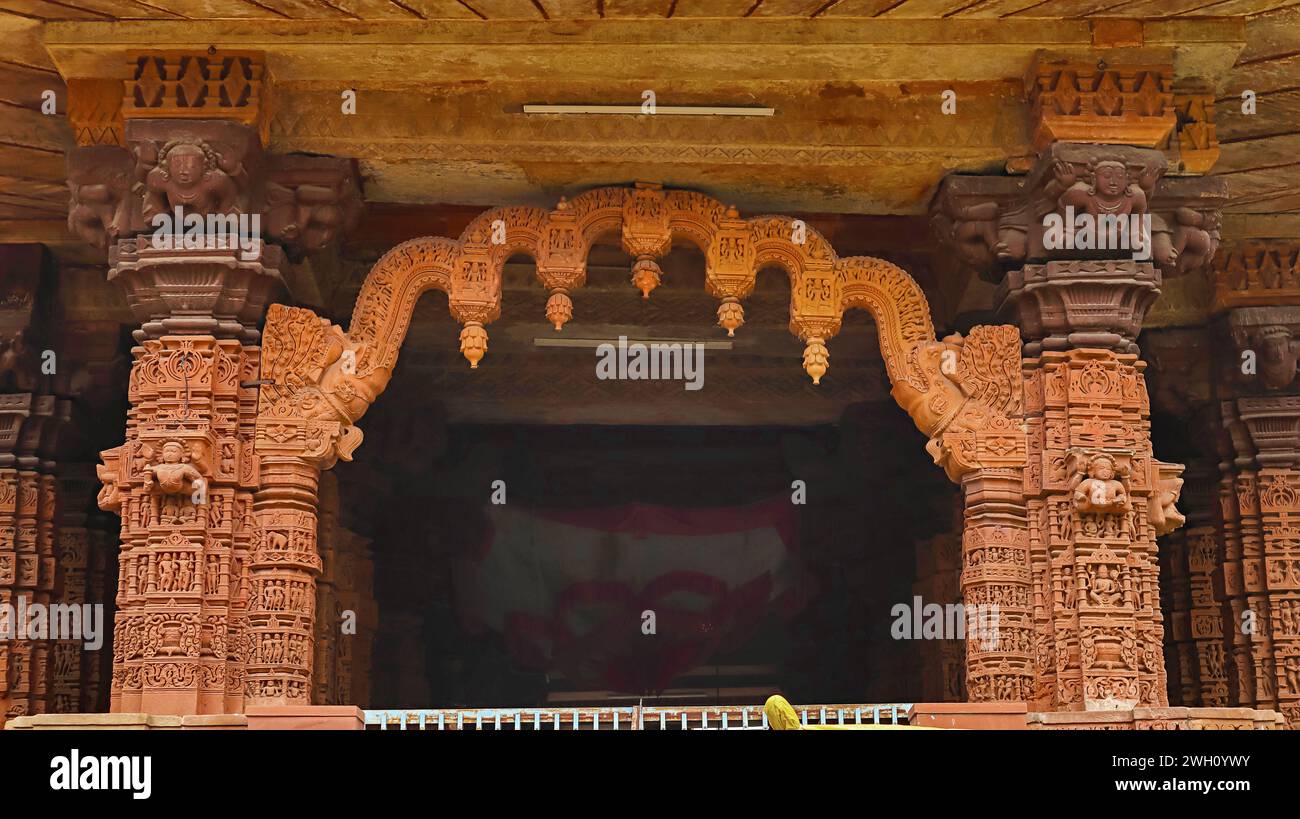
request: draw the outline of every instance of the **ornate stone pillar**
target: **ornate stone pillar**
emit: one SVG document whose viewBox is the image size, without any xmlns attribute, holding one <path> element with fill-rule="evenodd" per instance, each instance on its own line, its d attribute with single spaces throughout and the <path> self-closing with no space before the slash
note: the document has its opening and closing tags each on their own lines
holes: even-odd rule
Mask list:
<svg viewBox="0 0 1300 819">
<path fill-rule="evenodd" d="M 1230 603 L 1224 610 L 1237 673 L 1237 701 L 1280 711 L 1292 728 L 1300 723 L 1300 585 L 1300 535 L 1296 527 L 1300 513 L 1300 395 L 1254 395 L 1223 402 L 1227 423 L 1245 433 L 1234 436 L 1237 450 L 1234 492 L 1237 538 L 1225 538 L 1223 574 L 1224 593 Z"/>
<path fill-rule="evenodd" d="M 102 453 L 100 507 L 122 515 L 111 709 L 157 713 L 238 713 L 248 704 L 310 703 L 314 578 L 321 565 L 314 545 L 317 465 L 293 458 L 261 457 L 254 447 L 261 354 L 258 331 L 267 304 L 281 292 L 289 261 L 324 247 L 355 221 L 361 204 L 351 161 L 323 157 L 277 157 L 264 154 L 266 73 L 260 53 L 205 51 L 132 52 L 126 87 L 90 81 L 71 88 L 74 125 L 82 146 L 69 153 L 70 229 L 109 251 L 109 279 L 121 285 L 138 320 L 125 444 Z"/>
<path fill-rule="evenodd" d="M 925 604 L 935 603 L 941 606 L 961 602 L 962 537 L 956 532 L 946 532 L 916 542 L 916 563 L 917 579 L 913 587 L 914 594 Z M 963 644 L 956 640 L 919 640 L 917 652 L 920 656 L 920 695 L 926 702 L 955 702 L 964 700 L 965 653 Z M 959 515 L 956 526 L 962 525 Z"/>
<path fill-rule="evenodd" d="M 1166 704 L 1156 536 L 1180 523 L 1173 509 L 1181 468 L 1156 461 L 1151 450 L 1147 393 L 1135 341 L 1146 311 L 1158 293 L 1162 267 L 1174 272 L 1197 261 L 1193 254 L 1170 252 L 1174 245 L 1187 246 L 1186 231 L 1149 213 L 1166 159 L 1156 150 L 1120 146 L 1050 143 L 1023 183 L 954 181 L 942 191 L 935 222 L 942 235 L 962 246 L 965 259 L 985 265 L 991 279 L 1001 279 L 997 299 L 1001 316 L 1019 325 L 1024 336 L 1025 410 L 1031 452 L 1023 484 L 1035 604 L 1035 690 L 1025 698 L 1039 709 L 1086 710 Z M 1075 221 L 1076 213 L 1097 221 L 1101 214 L 1122 216 L 1140 227 L 1146 217 L 1148 261 L 1138 261 L 1126 243 L 1123 251 L 1061 245 L 1049 231 L 1052 219 Z M 1175 199 L 1182 204 L 1191 194 L 1180 181 Z"/>
<path fill-rule="evenodd" d="M 1044 600 L 1049 600 L 1051 637 L 1040 621 L 1039 640 L 1048 641 L 1044 653 L 1055 658 L 1050 706 L 1057 710 L 1091 710 L 1167 704 L 1155 536 L 1172 527 L 1163 514 L 1177 496 L 1181 467 L 1156 462 L 1151 451 L 1147 394 L 1135 342 L 1145 312 L 1157 295 L 1161 276 L 1152 264 L 1120 259 L 1065 259 L 1033 263 L 1009 272 L 999 289 L 1001 314 L 1016 321 L 1026 337 L 1025 368 L 1032 400 L 1029 412 L 1032 444 L 1043 465 L 1027 488 L 1037 537 L 1035 562 Z M 1080 210 L 1093 214 L 1125 209 L 1133 215 L 1146 214 L 1146 198 L 1139 185 L 1153 186 L 1165 163 L 1159 152 L 1120 147 L 1053 144 L 1025 185 L 1031 193 L 1027 259 L 1052 253 L 1040 240 L 1039 220 L 1077 198 Z M 1128 178 L 1108 188 L 1094 178 L 1110 167 Z"/>
<path fill-rule="evenodd" d="M 67 464 L 60 467 L 57 478 L 59 489 L 59 509 L 57 539 L 59 588 L 56 596 L 61 603 L 79 606 L 94 603 L 89 571 L 92 546 L 87 521 L 98 482 L 91 464 Z M 74 713 L 82 710 L 83 690 L 87 676 L 87 667 L 95 656 L 87 650 L 83 640 L 64 639 L 53 643 L 52 649 L 49 711 L 53 713 Z M 105 628 L 111 625 L 111 621 L 104 621 Z"/>
<path fill-rule="evenodd" d="M 0 248 L 0 381 L 0 607 L 0 724 L 15 716 L 48 712 L 53 696 L 55 645 L 49 638 L 50 617 L 35 613 L 59 599 L 61 587 L 58 536 L 60 507 L 57 476 L 60 436 L 70 417 L 71 401 L 52 393 L 51 339 L 55 290 L 41 248 Z"/>
<path fill-rule="evenodd" d="M 1153 408 L 1164 416 L 1164 440 L 1187 464 L 1179 507 L 1186 513 L 1187 525 L 1160 540 L 1161 598 L 1165 614 L 1170 704 L 1197 707 L 1225 707 L 1230 702 L 1225 662 L 1224 590 L 1222 566 L 1223 475 L 1220 462 L 1224 436 L 1214 386 L 1218 345 L 1211 331 L 1204 326 L 1155 330 L 1144 334 L 1144 358 L 1151 364 L 1146 374 Z"/>
<path fill-rule="evenodd" d="M 46 646 L 40 641 L 28 639 L 23 611 L 32 603 L 47 602 L 47 592 L 53 588 L 53 577 L 46 577 L 52 567 L 41 553 L 37 529 L 40 507 L 40 475 L 35 469 L 34 441 L 39 440 L 40 429 L 50 418 L 54 409 L 52 397 L 40 397 L 25 393 L 0 395 L 0 607 L 0 625 L 5 638 L 0 645 L 0 715 L 5 719 L 42 712 L 47 691 L 44 674 Z"/>
<path fill-rule="evenodd" d="M 115 608 L 118 545 L 120 525 L 109 526 L 105 519 L 111 518 L 113 524 L 119 523 L 115 517 L 104 515 L 92 515 L 90 520 L 87 577 L 87 603 L 104 606 L 104 623 L 107 630 L 103 647 L 92 655 L 83 657 L 80 706 L 75 710 L 83 713 L 108 711 L 109 707 L 112 670 L 112 631 L 110 627 L 115 621 Z"/>
<path fill-rule="evenodd" d="M 313 671 L 313 701 L 322 704 L 333 704 L 351 701 L 339 701 L 337 692 L 338 676 L 336 672 L 340 623 L 337 586 L 340 579 L 340 562 L 339 491 L 337 478 L 331 471 L 321 475 L 317 539 L 318 549 L 322 562 L 321 574 L 316 581 L 316 608 L 317 614 Z"/>
<path fill-rule="evenodd" d="M 261 459 L 261 484 L 254 501 L 257 536 L 249 565 L 251 595 L 247 609 L 248 639 L 247 693 L 250 704 L 269 705 L 312 704 L 312 669 L 315 633 L 316 601 L 315 579 L 323 566 L 317 550 L 317 494 L 321 466 L 308 459 L 290 456 L 264 455 Z"/>
<path fill-rule="evenodd" d="M 374 595 L 374 565 L 370 547 L 371 540 L 346 529 L 339 529 L 339 581 L 337 589 L 337 609 L 340 614 L 352 613 L 355 624 L 355 632 L 341 635 L 336 640 L 336 690 L 339 703 L 364 705 L 372 703 L 373 677 L 373 647 L 378 625 L 379 611 Z M 341 618 L 332 624 L 337 631 L 341 622 Z"/>
<path fill-rule="evenodd" d="M 1219 180 L 1163 179 L 1172 154 L 1188 154 L 1174 163 L 1179 172 L 1201 170 L 1214 151 L 1212 125 L 1203 116 L 1183 139 L 1168 56 L 1099 51 L 1088 55 L 1040 54 L 1026 75 L 1036 156 L 1007 166 L 1027 177 L 951 177 L 942 184 L 933 209 L 934 229 L 959 261 L 999 286 L 994 300 L 1000 317 L 1019 326 L 1023 339 L 1024 408 L 1028 450 L 1018 502 L 1010 486 L 1002 509 L 1011 526 L 1023 514 L 1032 609 L 1034 685 L 1023 698 L 1038 710 L 1101 710 L 1167 704 L 1157 538 L 1183 523 L 1174 505 L 1182 485 L 1181 466 L 1159 462 L 1151 449 L 1148 393 L 1135 339 L 1164 278 L 1203 269 L 1217 248 L 1219 215 L 1227 191 Z"/>
<path fill-rule="evenodd" d="M 1223 473 L 1221 538 L 1223 625 L 1233 673 L 1229 677 L 1230 696 L 1235 703 L 1279 710 L 1290 727 L 1300 726 L 1300 527 L 1300 390 L 1295 381 L 1300 344 L 1292 339 L 1300 330 L 1300 246 L 1291 241 L 1250 241 L 1225 248 L 1215 260 L 1213 308 L 1220 337 L 1227 340 L 1217 382 L 1223 431 L 1221 443 Z"/>
<path fill-rule="evenodd" d="M 114 644 L 112 707 L 115 711 L 162 713 L 228 713 L 241 711 L 246 637 L 242 614 L 247 593 L 249 557 L 254 539 L 253 492 L 258 485 L 258 463 L 252 447 L 256 385 L 258 348 L 217 328 L 234 320 L 186 315 L 179 322 L 193 329 L 167 330 L 171 318 L 147 313 L 145 325 L 164 324 L 154 335 L 142 330 L 142 344 L 134 349 L 126 444 L 102 453 L 100 507 L 120 514 L 123 520 Z M 259 264 L 244 277 L 206 274 L 186 259 L 144 252 L 127 284 L 139 304 L 150 285 L 165 293 L 188 290 L 194 301 L 241 300 L 244 291 L 268 293 L 278 271 Z M 196 279 L 207 283 L 206 292 L 191 287 Z"/>
</svg>

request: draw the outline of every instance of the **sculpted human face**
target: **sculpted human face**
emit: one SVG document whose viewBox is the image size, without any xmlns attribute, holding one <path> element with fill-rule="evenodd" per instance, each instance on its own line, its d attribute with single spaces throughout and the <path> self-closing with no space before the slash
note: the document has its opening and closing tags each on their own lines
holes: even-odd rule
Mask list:
<svg viewBox="0 0 1300 819">
<path fill-rule="evenodd" d="M 179 185 L 187 187 L 193 185 L 202 177 L 205 164 L 205 155 L 195 147 L 178 147 L 171 152 L 168 157 L 168 169 L 171 176 Z"/>
<path fill-rule="evenodd" d="M 1297 369 L 1297 360 L 1292 350 L 1290 337 L 1282 335 L 1268 337 L 1261 343 L 1259 370 L 1266 387 L 1273 389 L 1284 389 L 1295 377 Z"/>
<path fill-rule="evenodd" d="M 1114 472 L 1112 465 L 1107 459 L 1100 459 L 1094 462 L 1094 473 L 1095 477 L 1101 480 L 1109 480 L 1113 478 Z"/>
<path fill-rule="evenodd" d="M 168 445 L 163 448 L 162 452 L 163 462 L 170 464 L 180 463 L 182 452 L 180 447 L 176 445 Z"/>
<path fill-rule="evenodd" d="M 1112 197 L 1120 195 L 1125 189 L 1127 182 L 1127 174 L 1123 168 L 1113 165 L 1102 165 L 1096 170 L 1097 188 L 1102 194 Z"/>
</svg>

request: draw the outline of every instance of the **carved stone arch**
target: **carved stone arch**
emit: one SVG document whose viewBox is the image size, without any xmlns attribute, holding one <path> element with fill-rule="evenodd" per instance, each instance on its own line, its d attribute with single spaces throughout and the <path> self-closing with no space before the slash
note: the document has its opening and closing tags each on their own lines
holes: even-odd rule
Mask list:
<svg viewBox="0 0 1300 819">
<path fill-rule="evenodd" d="M 458 241 L 465 247 L 486 245 L 489 249 L 493 263 L 499 269 L 509 258 L 520 253 L 526 254 L 536 262 L 540 254 L 542 243 L 550 213 L 540 208 L 519 206 L 510 206 L 491 209 L 472 220 L 461 233 Z M 496 230 L 499 221 L 500 231 Z"/>
<path fill-rule="evenodd" d="M 580 231 L 589 245 L 609 234 L 619 232 L 622 225 L 624 203 L 630 194 L 629 189 L 621 187 L 605 187 L 589 190 L 571 200 L 560 203 L 573 212 Z"/>
<path fill-rule="evenodd" d="M 736 209 L 724 206 L 716 200 L 698 192 L 673 190 L 667 192 L 666 199 L 669 209 L 669 231 L 674 244 L 679 237 L 689 241 L 703 253 L 708 254 L 714 245 L 722 223 L 728 215 L 737 219 Z"/>
<path fill-rule="evenodd" d="M 475 368 L 488 349 L 485 326 L 500 315 L 502 265 L 515 252 L 530 253 L 549 292 L 547 316 L 559 330 L 573 313 L 568 291 L 585 284 L 587 254 L 594 240 L 618 230 L 622 247 L 635 257 L 634 279 L 671 248 L 674 236 L 684 237 L 706 250 L 706 289 L 721 301 L 718 323 L 732 333 L 744 322 L 740 300 L 752 292 L 759 269 L 775 264 L 786 269 L 791 281 L 790 330 L 805 343 L 803 366 L 816 383 L 828 368 L 827 341 L 839 331 L 845 310 L 864 307 L 875 320 L 893 397 L 931 440 L 927 448 L 954 479 L 982 463 L 986 432 L 1003 455 L 1024 452 L 1024 430 L 1020 420 L 1020 340 L 1015 327 L 979 327 L 967 338 L 936 339 L 927 301 L 918 284 L 901 268 L 874 257 L 839 258 L 822 234 L 783 215 L 742 219 L 736 210 L 704 195 L 641 183 L 633 188 L 599 188 L 560 203 L 551 211 L 525 207 L 494 208 L 474 220 L 456 240 L 426 237 L 402 243 L 380 258 L 363 284 L 348 332 L 304 309 L 273 305 L 264 334 L 258 449 L 319 459 L 324 466 L 348 457 L 361 438 L 355 423 L 388 384 L 419 296 L 431 288 L 446 291 L 450 313 L 462 324 L 461 350 Z"/>
<path fill-rule="evenodd" d="M 923 389 L 926 382 L 911 354 L 916 345 L 934 340 L 935 336 L 930 310 L 924 293 L 912 277 L 896 265 L 873 257 L 858 256 L 837 259 L 834 269 L 840 292 L 840 312 L 855 308 L 866 309 L 876 322 L 882 356 L 892 385 L 904 382 Z"/>
</svg>

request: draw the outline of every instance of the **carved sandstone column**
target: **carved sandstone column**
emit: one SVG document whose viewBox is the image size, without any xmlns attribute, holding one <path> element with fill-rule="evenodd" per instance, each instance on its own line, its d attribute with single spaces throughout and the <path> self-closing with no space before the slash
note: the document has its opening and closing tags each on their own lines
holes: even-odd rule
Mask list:
<svg viewBox="0 0 1300 819">
<path fill-rule="evenodd" d="M 372 703 L 373 647 L 379 620 L 379 611 L 374 595 L 374 564 L 369 539 L 346 529 L 339 529 L 339 571 L 336 606 L 341 618 L 333 624 L 336 629 L 344 622 L 354 622 L 355 629 L 339 634 L 336 645 L 335 667 L 337 695 L 341 703 L 364 705 Z"/>
<path fill-rule="evenodd" d="M 1151 450 L 1147 391 L 1135 341 L 1164 276 L 1182 275 L 1204 267 L 1218 244 L 1219 208 L 1227 193 L 1219 181 L 1162 178 L 1172 156 L 1179 172 L 1205 170 L 1215 151 L 1212 127 L 1203 116 L 1194 128 L 1180 129 L 1171 60 L 1155 50 L 1102 51 L 1083 54 L 1038 54 L 1026 74 L 1035 157 L 1007 165 L 1028 177 L 951 177 L 942 184 L 933 209 L 933 227 L 956 259 L 998 286 L 999 314 L 1019 325 L 1024 336 L 1025 422 L 1029 432 L 1023 490 L 1034 605 L 1035 681 L 1030 707 L 1045 710 L 1125 708 L 1166 703 L 1156 538 L 1183 522 L 1174 507 L 1181 485 L 1181 467 L 1156 461 Z"/>
<path fill-rule="evenodd" d="M 1051 691 L 1035 691 L 1037 705 L 1058 710 L 1091 710 L 1167 704 L 1156 536 L 1181 523 L 1173 508 L 1181 482 L 1181 467 L 1156 461 L 1150 444 L 1148 393 L 1134 343 L 1146 311 L 1158 293 L 1160 273 L 1154 264 L 1091 248 L 1056 247 L 1049 231 L 1051 216 L 1123 214 L 1139 226 L 1166 160 L 1156 151 L 1125 147 L 1054 143 L 1048 147 L 1025 183 L 1026 196 L 1019 204 L 1005 207 L 999 227 L 1004 260 L 1024 259 L 1023 268 L 1009 270 L 999 289 L 1000 313 L 1019 324 L 1025 337 L 1026 413 L 1034 455 L 1026 485 L 1037 591 L 1047 616 L 1036 622 L 1041 679 L 1051 681 Z"/>
<path fill-rule="evenodd" d="M 340 560 L 339 493 L 337 477 L 330 471 L 321 475 L 317 538 L 317 546 L 322 562 L 321 574 L 316 581 L 316 606 L 315 643 L 313 673 L 313 701 L 322 704 L 347 704 L 338 699 L 336 671 L 340 624 L 337 586 L 341 576 Z"/>
<path fill-rule="evenodd" d="M 59 587 L 56 595 L 60 602 L 74 605 L 93 604 L 89 573 L 91 546 L 90 531 L 86 525 L 97 484 L 93 468 L 88 464 L 68 464 L 61 467 L 58 474 L 60 510 L 57 537 Z M 54 713 L 73 713 L 81 710 L 86 673 L 85 667 L 95 656 L 86 648 L 84 640 L 64 639 L 54 643 L 51 670 L 49 710 Z M 110 621 L 104 623 L 105 628 L 111 625 Z"/>
<path fill-rule="evenodd" d="M 1300 245 L 1289 241 L 1249 241 L 1225 249 L 1215 258 L 1213 310 L 1219 315 L 1218 330 L 1228 342 L 1217 382 L 1223 426 L 1222 447 L 1224 458 L 1222 580 L 1224 599 L 1223 620 L 1234 673 L 1229 681 L 1233 699 L 1241 704 L 1280 710 L 1290 727 L 1300 726 L 1300 454 L 1300 388 L 1296 382 L 1300 319 Z"/>
<path fill-rule="evenodd" d="M 243 612 L 248 592 L 248 565 L 256 532 L 252 493 L 259 486 L 258 466 L 252 443 L 259 349 L 240 339 L 256 336 L 237 316 L 248 310 L 254 317 L 278 280 L 277 270 L 261 261 L 237 261 L 237 256 L 205 260 L 131 247 L 115 255 L 113 277 L 122 281 L 146 328 L 140 332 L 128 396 L 131 403 L 125 444 L 102 453 L 100 507 L 122 515 L 122 536 L 114 643 L 112 707 L 115 711 L 162 713 L 226 713 L 242 711 L 246 634 Z M 239 304 L 231 313 L 202 316 L 194 309 L 174 318 L 165 307 L 166 297 L 184 293 L 189 305 Z"/>
<path fill-rule="evenodd" d="M 265 155 L 267 79 L 263 54 L 207 50 L 131 52 L 126 84 L 83 80 L 70 88 L 71 113 L 80 146 L 69 153 L 70 230 L 110 251 L 109 279 L 120 283 L 138 320 L 125 444 L 103 453 L 101 508 L 118 512 L 123 521 L 114 645 L 112 709 L 161 713 L 233 713 L 252 703 L 310 702 L 311 624 L 315 606 L 311 577 L 321 564 L 315 553 L 315 466 L 282 459 L 262 463 L 254 445 L 260 363 L 259 328 L 266 306 L 281 290 L 288 261 L 328 245 L 359 216 L 360 199 L 351 162 L 325 157 L 281 157 Z"/>
<path fill-rule="evenodd" d="M 1166 654 L 1169 659 L 1170 704 L 1194 707 L 1221 707 L 1230 704 L 1254 704 L 1229 696 L 1229 678 L 1225 666 L 1225 637 L 1233 641 L 1224 613 L 1232 604 L 1225 596 L 1224 574 L 1225 532 L 1236 526 L 1236 500 L 1224 495 L 1224 485 L 1232 486 L 1231 465 L 1222 463 L 1226 438 L 1215 393 L 1215 374 L 1220 344 L 1214 332 L 1204 327 L 1159 329 L 1144 334 L 1144 357 L 1151 365 L 1147 372 L 1153 407 L 1163 414 L 1166 444 L 1177 448 L 1187 465 L 1180 505 L 1187 519 L 1186 526 L 1160 540 L 1161 597 L 1166 617 Z M 1240 539 L 1234 539 L 1236 556 L 1240 556 Z M 1226 553 L 1234 554 L 1234 545 L 1228 544 Z"/>
</svg>

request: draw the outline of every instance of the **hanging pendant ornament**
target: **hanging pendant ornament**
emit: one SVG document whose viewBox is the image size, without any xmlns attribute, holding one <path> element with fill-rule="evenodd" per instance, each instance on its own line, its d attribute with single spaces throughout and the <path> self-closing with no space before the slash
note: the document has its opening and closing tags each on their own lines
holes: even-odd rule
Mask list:
<svg viewBox="0 0 1300 819">
<path fill-rule="evenodd" d="M 738 299 L 734 297 L 725 297 L 717 309 L 718 325 L 727 330 L 728 337 L 734 337 L 736 329 L 744 324 L 744 310 Z"/>
<path fill-rule="evenodd" d="M 549 321 L 553 324 L 556 331 L 560 331 L 563 327 L 573 316 L 573 303 L 565 288 L 560 287 L 553 290 L 546 304 L 546 315 Z"/>
<path fill-rule="evenodd" d="M 469 361 L 472 369 L 476 369 L 480 360 L 484 357 L 487 349 L 488 335 L 481 322 L 475 321 L 470 321 L 465 323 L 464 329 L 460 332 L 460 349 L 465 358 Z"/>
<path fill-rule="evenodd" d="M 643 299 L 648 299 L 651 292 L 660 285 L 662 278 L 662 272 L 659 266 L 652 257 L 644 256 L 638 258 L 632 269 L 631 282 L 643 293 Z"/>
</svg>

